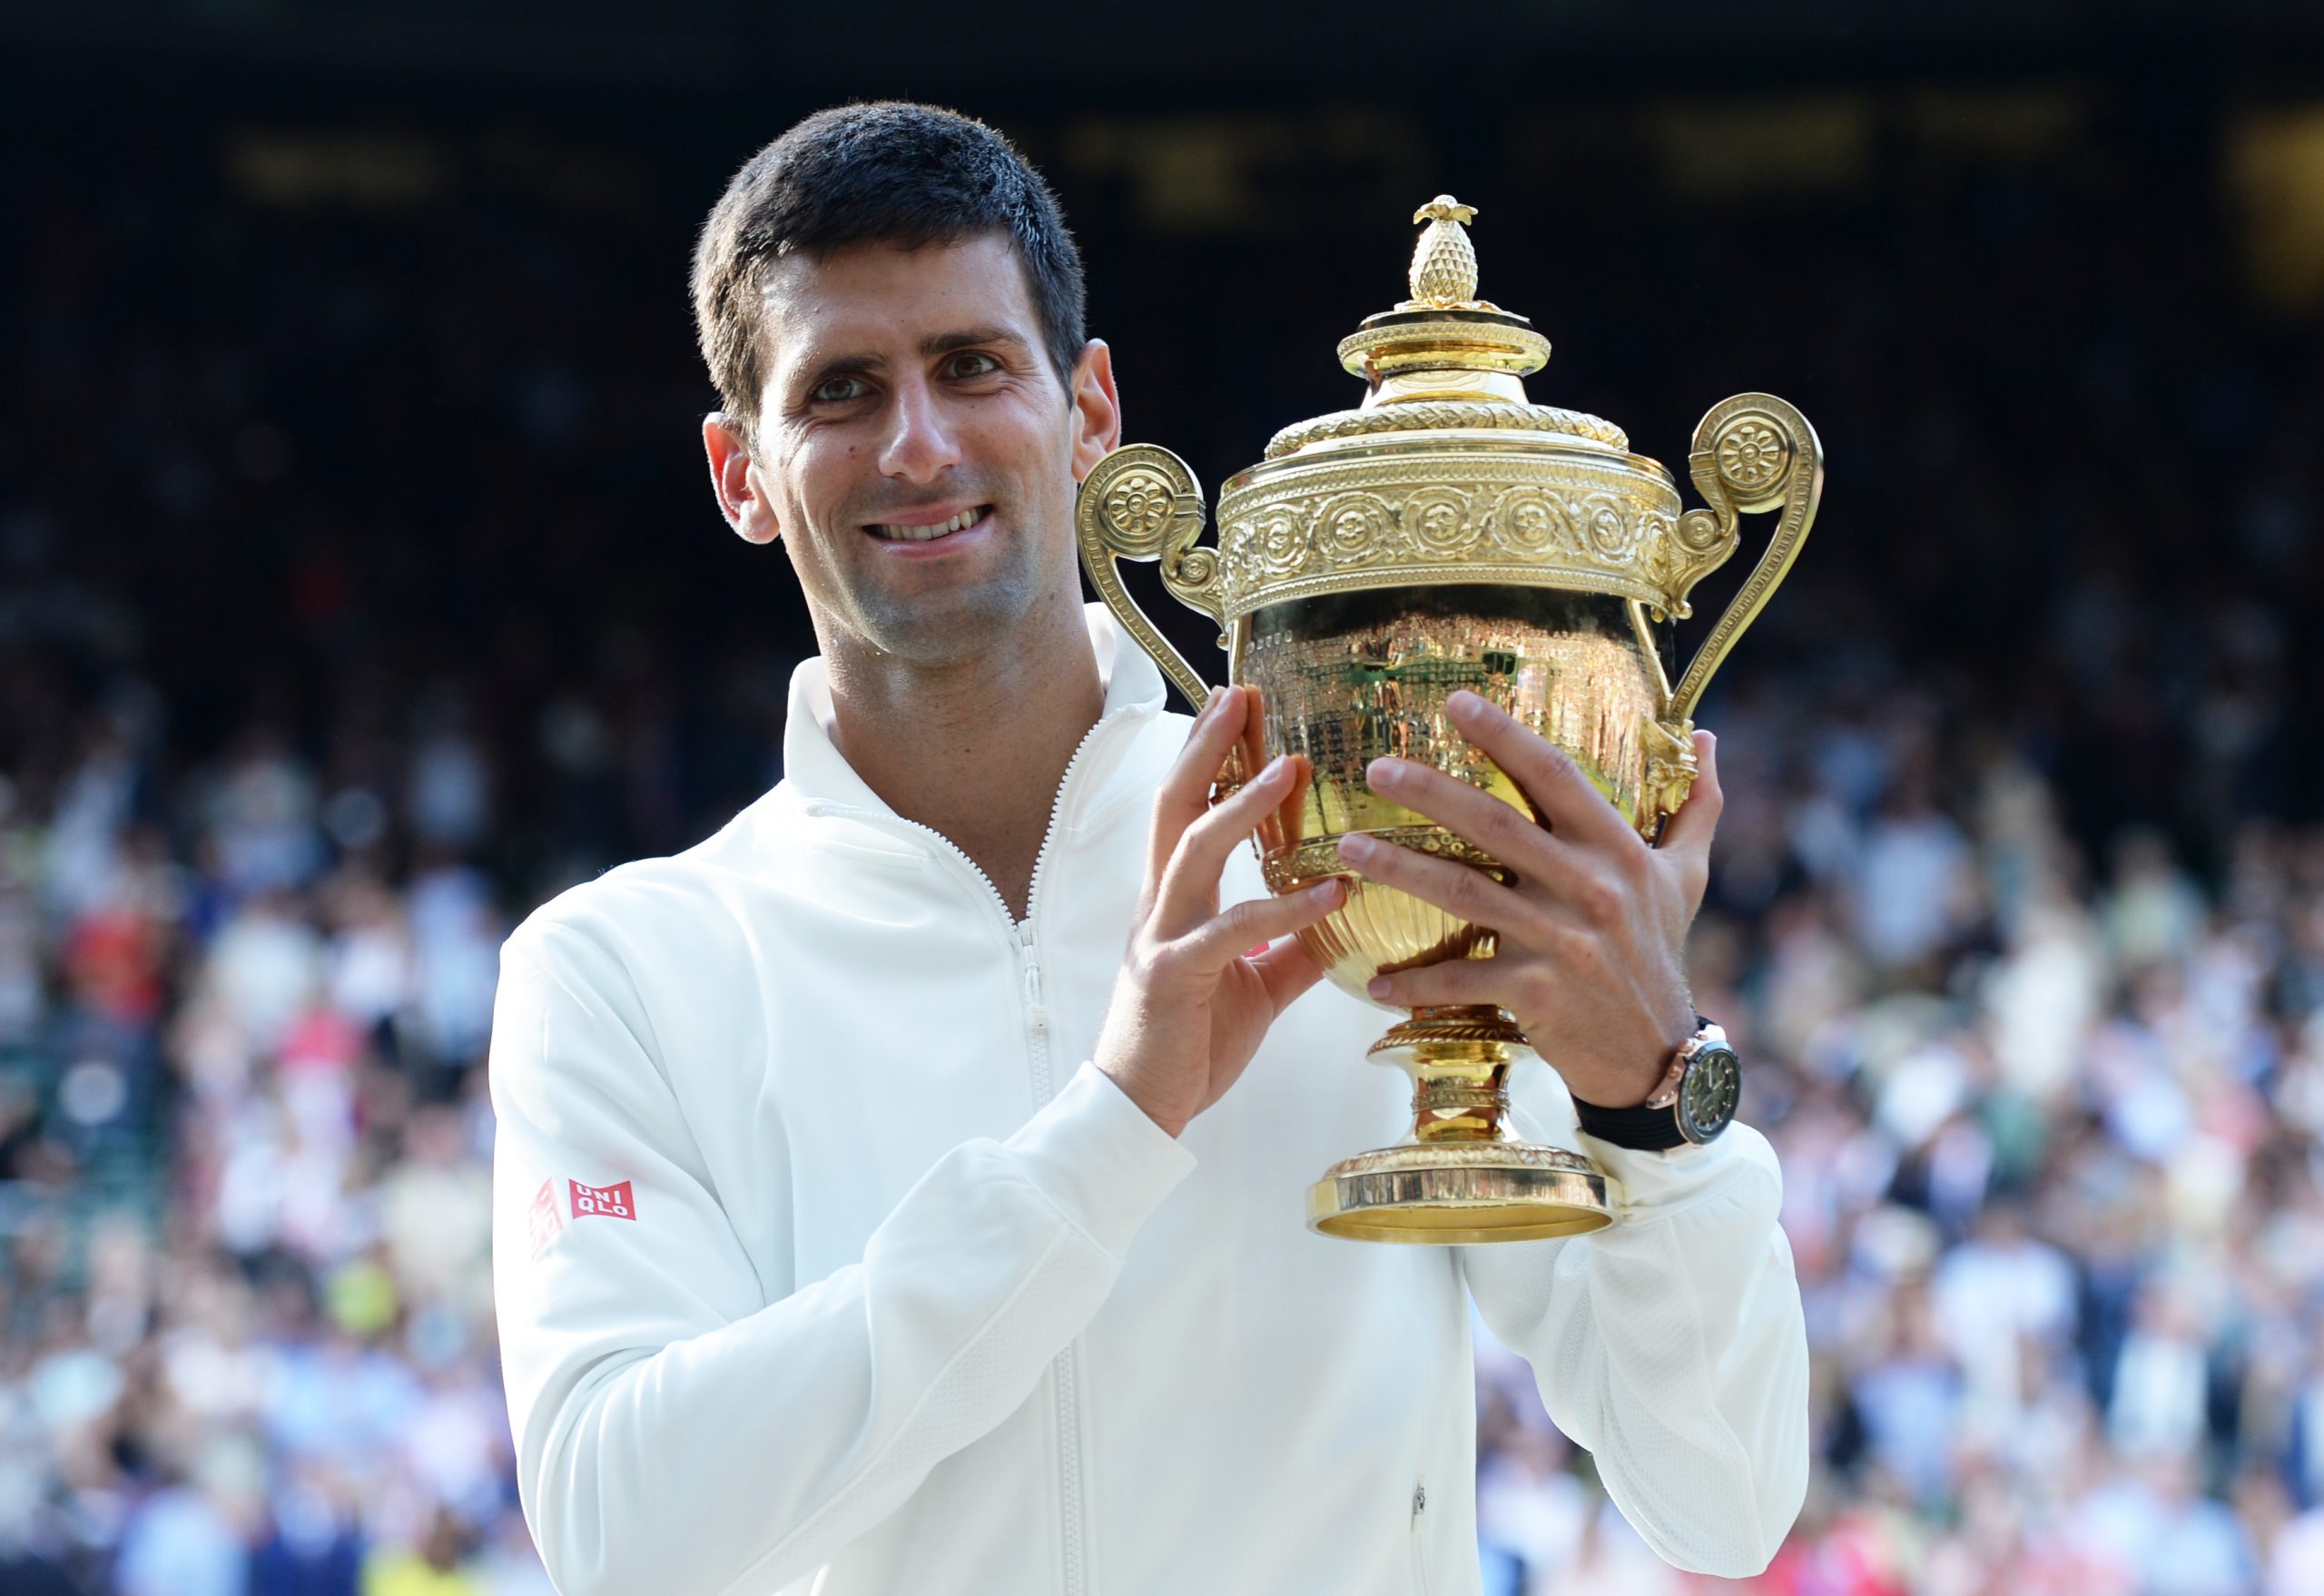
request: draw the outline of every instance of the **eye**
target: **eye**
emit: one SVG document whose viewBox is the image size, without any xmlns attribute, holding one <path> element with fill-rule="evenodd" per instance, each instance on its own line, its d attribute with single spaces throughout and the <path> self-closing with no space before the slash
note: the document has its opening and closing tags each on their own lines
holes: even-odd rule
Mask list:
<svg viewBox="0 0 2324 1596">
<path fill-rule="evenodd" d="M 947 365 L 947 374 L 957 379 L 972 379 L 991 374 L 1000 369 L 1000 361 L 990 353 L 980 350 L 964 350 L 953 356 Z"/>
<path fill-rule="evenodd" d="M 868 390 L 861 378 L 852 375 L 842 374 L 829 377 L 811 389 L 809 396 L 812 402 L 822 404 L 842 404 L 862 397 Z"/>
</svg>

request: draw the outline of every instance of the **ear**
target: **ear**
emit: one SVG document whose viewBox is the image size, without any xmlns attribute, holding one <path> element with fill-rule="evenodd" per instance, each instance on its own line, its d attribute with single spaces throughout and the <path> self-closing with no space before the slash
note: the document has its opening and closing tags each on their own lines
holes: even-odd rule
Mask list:
<svg viewBox="0 0 2324 1596">
<path fill-rule="evenodd" d="M 710 412 L 704 420 L 703 436 L 714 493 L 724 518 L 739 537 L 756 544 L 773 543 L 780 535 L 780 526 L 753 459 L 745 428 L 723 412 Z"/>
<path fill-rule="evenodd" d="M 1086 344 L 1073 372 L 1072 402 L 1076 431 L 1072 470 L 1076 482 L 1081 481 L 1120 441 L 1120 409 L 1108 344 L 1093 339 Z"/>
</svg>

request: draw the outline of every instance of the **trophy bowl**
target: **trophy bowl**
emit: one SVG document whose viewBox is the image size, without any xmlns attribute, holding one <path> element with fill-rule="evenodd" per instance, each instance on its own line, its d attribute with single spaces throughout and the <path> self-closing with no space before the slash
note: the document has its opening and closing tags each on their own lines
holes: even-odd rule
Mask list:
<svg viewBox="0 0 2324 1596">
<path fill-rule="evenodd" d="M 1231 682 L 1256 689 L 1261 707 L 1224 785 L 1280 754 L 1296 760 L 1294 791 L 1255 838 L 1267 886 L 1280 894 L 1337 876 L 1348 889 L 1339 908 L 1300 937 L 1335 984 L 1362 999 L 1374 976 L 1451 959 L 1492 957 L 1494 931 L 1355 873 L 1339 856 L 1340 838 L 1364 833 L 1510 879 L 1508 869 L 1468 841 L 1371 791 L 1365 766 L 1384 754 L 1425 763 L 1540 818 L 1524 792 L 1451 724 L 1444 701 L 1455 689 L 1475 691 L 1563 750 L 1650 843 L 1684 799 L 1695 772 L 1691 712 L 1710 675 L 1782 579 L 1811 525 L 1823 480 L 1820 445 L 1804 416 L 1772 395 L 1742 394 L 1712 408 L 1694 433 L 1689 472 L 1708 507 L 1684 511 L 1673 476 L 1601 419 L 1528 402 L 1521 379 L 1546 363 L 1549 343 L 1526 320 L 1477 299 L 1470 208 L 1443 195 L 1421 210 L 1409 298 L 1341 342 L 1341 363 L 1368 384 L 1363 405 L 1286 428 L 1220 492 L 1217 547 L 1200 548 L 1205 498 L 1184 461 L 1156 445 L 1125 445 L 1100 462 L 1081 487 L 1076 524 L 1085 570 L 1122 625 L 1197 706 L 1207 689 L 1121 586 L 1117 559 L 1156 560 L 1171 596 L 1218 621 Z M 1521 1140 L 1510 1126 L 1509 1072 L 1533 1051 L 1512 1017 L 1495 1007 L 1460 1006 L 1409 1010 L 1369 1050 L 1413 1079 L 1413 1122 L 1402 1141 L 1339 1162 L 1309 1189 L 1310 1227 L 1358 1240 L 1462 1244 L 1576 1235 L 1610 1223 L 1620 1202 L 1606 1176 L 1578 1151 Z M 1734 553 L 1740 513 L 1780 511 L 1767 550 L 1674 687 L 1666 655 L 1693 586 Z"/>
</svg>

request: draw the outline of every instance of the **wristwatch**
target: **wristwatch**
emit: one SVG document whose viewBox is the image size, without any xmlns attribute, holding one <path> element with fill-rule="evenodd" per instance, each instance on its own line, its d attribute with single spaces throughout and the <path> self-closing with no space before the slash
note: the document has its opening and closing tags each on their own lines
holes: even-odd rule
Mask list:
<svg viewBox="0 0 2324 1596">
<path fill-rule="evenodd" d="M 1574 1098 L 1580 1129 L 1595 1138 L 1628 1148 L 1656 1151 L 1709 1142 L 1724 1131 L 1736 1116 L 1739 1094 L 1739 1059 L 1719 1026 L 1698 1015 L 1699 1029 L 1678 1048 L 1662 1079 L 1643 1103 L 1629 1108 L 1607 1108 Z"/>
</svg>

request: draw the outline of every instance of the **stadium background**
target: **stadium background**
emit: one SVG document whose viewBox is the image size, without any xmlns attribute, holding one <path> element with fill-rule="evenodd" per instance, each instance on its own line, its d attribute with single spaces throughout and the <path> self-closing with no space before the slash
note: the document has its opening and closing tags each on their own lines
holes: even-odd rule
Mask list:
<svg viewBox="0 0 2324 1596">
<path fill-rule="evenodd" d="M 1332 343 L 1399 293 L 1413 205 L 1445 188 L 1475 205 L 1485 293 L 1534 318 L 1558 348 L 1533 395 L 1610 417 L 1667 459 L 1712 400 L 1751 387 L 1785 394 L 1819 425 L 1832 468 L 1817 533 L 1708 703 L 1731 798 L 1692 967 L 1750 1062 L 1745 1112 L 1777 1141 L 1815 1353 L 1816 1485 L 1766 1589 L 1800 1596 L 2324 1591 L 2324 770 L 2317 705 L 2324 677 L 2324 23 L 2298 4 L 2071 5 L 1480 5 L 1442 24 L 1359 3 L 1318 29 L 1282 5 L 966 23 L 935 6 L 754 19 L 730 6 L 107 0 L 63 8 L 0 4 L 0 1590 L 207 1596 L 546 1591 L 516 1507 L 491 1330 L 483 1059 L 498 940 L 537 901 L 617 861 L 698 839 L 775 778 L 785 677 L 811 642 L 785 566 L 727 535 L 704 492 L 684 267 L 693 231 L 733 166 L 799 113 L 851 94 L 904 93 L 959 104 L 1011 133 L 1058 186 L 1088 260 L 1092 330 L 1114 343 L 1132 437 L 1173 446 L 1214 486 L 1285 422 L 1351 402 Z M 1505 1358 L 1481 1354 L 1481 1533 L 1488 1591 L 1546 1596 L 1707 1589 L 1648 1560 Z"/>
</svg>

